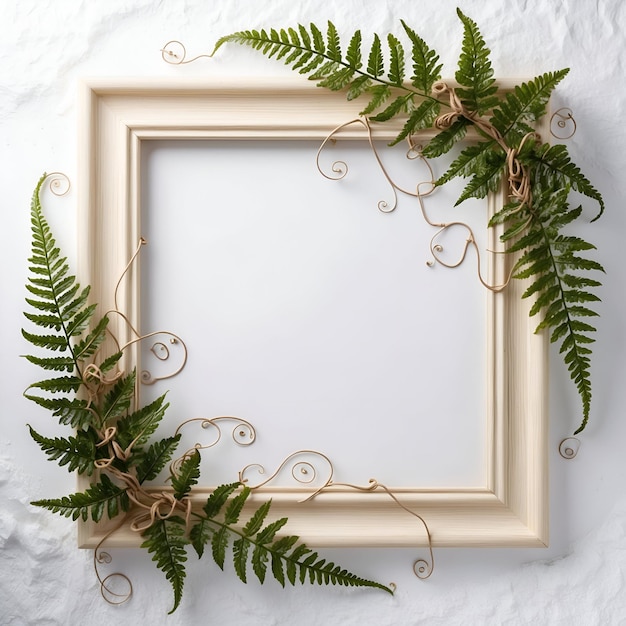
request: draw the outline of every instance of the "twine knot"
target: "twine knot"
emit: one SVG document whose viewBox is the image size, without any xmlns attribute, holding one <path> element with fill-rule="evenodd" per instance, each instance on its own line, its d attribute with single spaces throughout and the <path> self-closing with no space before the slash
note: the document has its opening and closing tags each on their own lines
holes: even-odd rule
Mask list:
<svg viewBox="0 0 626 626">
<path fill-rule="evenodd" d="M 531 140 L 539 142 L 541 138 L 537 133 L 532 132 L 525 135 L 517 148 L 513 148 L 508 145 L 498 130 L 487 120 L 479 116 L 476 111 L 469 111 L 459 97 L 455 89 L 450 87 L 444 81 L 437 81 L 432 88 L 432 94 L 436 96 L 443 96 L 447 94 L 449 98 L 450 111 L 440 115 L 436 118 L 434 124 L 437 129 L 444 130 L 451 127 L 453 123 L 461 117 L 466 119 L 470 122 L 481 132 L 492 139 L 502 148 L 506 155 L 506 162 L 510 195 L 519 202 L 520 208 L 525 207 L 530 208 L 532 201 L 532 194 L 530 177 L 527 168 L 519 161 L 519 155 L 526 141 Z"/>
</svg>

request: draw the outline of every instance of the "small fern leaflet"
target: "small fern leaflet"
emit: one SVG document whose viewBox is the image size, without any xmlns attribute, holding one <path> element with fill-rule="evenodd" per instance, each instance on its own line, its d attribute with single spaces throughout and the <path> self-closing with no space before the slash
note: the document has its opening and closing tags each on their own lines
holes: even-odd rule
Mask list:
<svg viewBox="0 0 626 626">
<path fill-rule="evenodd" d="M 187 557 L 185 546 L 189 543 L 185 536 L 185 521 L 178 517 L 171 517 L 167 519 L 158 519 L 142 534 L 145 540 L 140 547 L 147 549 L 149 553 L 153 554 L 152 560 L 156 562 L 157 567 L 165 573 L 167 580 L 171 583 L 174 594 L 174 605 L 169 614 L 173 613 L 178 607 L 182 597 L 184 582 L 186 575 L 185 564 Z"/>
<path fill-rule="evenodd" d="M 454 76 L 461 87 L 457 91 L 468 109 L 482 115 L 498 103 L 498 99 L 495 95 L 497 88 L 495 84 L 494 74 L 489 57 L 490 51 L 487 47 L 476 23 L 457 9 L 457 13 L 464 26 L 464 33 L 462 45 L 462 51 L 458 64 L 458 70 Z"/>
<path fill-rule="evenodd" d="M 74 520 L 81 518 L 85 522 L 90 517 L 95 522 L 101 521 L 105 511 L 111 520 L 122 511 L 128 511 L 130 504 L 126 492 L 111 481 L 106 474 L 102 474 L 99 482 L 92 485 L 85 491 L 76 493 L 56 499 L 44 499 L 32 502 L 32 505 L 42 507 L 66 517 L 70 517 Z"/>
</svg>

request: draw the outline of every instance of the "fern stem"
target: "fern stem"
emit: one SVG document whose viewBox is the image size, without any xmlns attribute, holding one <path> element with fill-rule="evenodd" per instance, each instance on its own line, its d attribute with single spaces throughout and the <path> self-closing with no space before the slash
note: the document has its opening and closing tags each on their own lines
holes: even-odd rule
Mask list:
<svg viewBox="0 0 626 626">
<path fill-rule="evenodd" d="M 235 527 L 218 521 L 196 512 L 192 511 L 190 514 L 200 520 L 212 523 L 217 527 L 231 533 L 248 542 L 256 548 L 262 548 L 274 557 L 277 557 L 285 562 L 293 564 L 305 569 L 309 572 L 314 572 L 317 574 L 323 571 L 320 566 L 316 566 L 317 558 L 312 563 L 307 564 L 297 558 L 292 558 L 290 554 L 272 549 L 272 544 L 262 544 L 258 542 L 251 536 L 247 535 Z M 366 586 L 380 589 L 392 595 L 394 590 L 380 583 L 356 577 L 344 570 L 344 580 L 350 580 L 357 581 L 362 586 Z M 315 553 L 307 552 L 307 558 Z"/>
<path fill-rule="evenodd" d="M 53 278 L 48 240 L 45 235 L 47 224 L 43 216 L 43 212 L 39 195 L 40 190 L 46 179 L 45 173 L 35 191 L 35 214 L 37 222 L 38 233 L 42 241 L 42 250 L 44 255 L 46 271 L 50 281 L 50 285 L 53 296 L 53 301 L 63 332 L 64 337 L 79 378 L 83 381 L 83 374 L 78 360 L 75 353 L 59 301 L 59 295 L 57 292 L 57 287 L 52 279 Z"/>
<path fill-rule="evenodd" d="M 583 362 L 583 356 L 579 354 L 578 343 L 575 338 L 575 331 L 572 325 L 572 320 L 569 308 L 566 303 L 565 291 L 562 280 L 561 274 L 553 252 L 550 239 L 541 219 L 538 218 L 534 212 L 530 211 L 531 216 L 538 224 L 543 238 L 550 256 L 550 261 L 556 277 L 561 301 L 564 303 L 564 309 L 566 316 L 568 332 L 574 339 L 572 345 L 572 349 L 575 353 L 576 361 Z M 582 399 L 583 407 L 583 420 L 577 429 L 574 434 L 579 434 L 586 426 L 589 419 L 591 397 L 589 391 L 586 387 L 583 380 L 577 385 Z"/>
<path fill-rule="evenodd" d="M 412 89 L 404 83 L 400 84 L 394 83 L 372 75 L 353 66 L 342 60 L 338 61 L 325 53 L 310 49 L 303 46 L 285 42 L 281 42 L 281 46 L 294 50 L 298 50 L 302 52 L 311 52 L 331 62 L 336 63 L 344 67 L 353 71 L 360 76 L 365 77 L 375 82 L 388 87 L 405 91 L 411 96 L 416 96 L 433 101 L 450 108 L 450 104 L 435 97 L 427 93 Z M 211 56 L 218 50 L 216 46 Z M 266 40 L 259 39 L 261 42 Z"/>
</svg>

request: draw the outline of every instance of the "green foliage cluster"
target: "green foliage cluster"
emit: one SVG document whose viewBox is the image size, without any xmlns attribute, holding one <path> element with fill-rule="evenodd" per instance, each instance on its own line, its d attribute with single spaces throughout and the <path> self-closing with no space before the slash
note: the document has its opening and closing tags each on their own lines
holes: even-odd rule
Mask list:
<svg viewBox="0 0 626 626">
<path fill-rule="evenodd" d="M 37 349 L 37 354 L 25 356 L 30 362 L 57 375 L 32 384 L 25 393 L 26 397 L 51 412 L 61 424 L 75 429 L 69 437 L 46 437 L 29 426 L 31 436 L 51 461 L 92 478 L 92 484 L 83 491 L 58 498 L 37 500 L 32 504 L 75 520 L 100 522 L 105 516 L 111 519 L 132 512 L 128 484 L 118 478 L 127 474 L 139 485 L 154 479 L 171 462 L 181 435 L 150 441 L 168 407 L 164 395 L 140 409 L 132 408 L 136 382 L 136 372 L 113 374 L 121 357 L 120 352 L 99 361 L 98 356 L 104 342 L 108 318 L 94 319 L 96 306 L 88 303 L 89 287 L 81 289 L 55 242 L 40 203 L 40 192 L 46 178 L 44 174 L 35 188 L 31 204 L 32 254 L 29 260 L 28 296 L 29 311 L 24 313 L 37 332 L 22 331 L 25 339 Z M 143 532 L 143 548 L 147 549 L 173 587 L 175 611 L 182 598 L 188 545 L 202 558 L 205 545 L 211 543 L 210 554 L 220 568 L 224 567 L 227 549 L 231 540 L 235 573 L 246 583 L 248 563 L 260 581 L 264 582 L 268 570 L 280 584 L 302 582 L 379 588 L 391 593 L 388 587 L 359 577 L 322 559 L 293 536 L 281 536 L 280 531 L 287 522 L 286 517 L 265 524 L 272 502 L 262 503 L 243 526 L 238 523 L 251 490 L 237 482 L 217 487 L 200 511 L 191 510 L 190 525 L 178 515 L 157 520 Z M 200 453 L 186 456 L 177 471 L 170 475 L 174 499 L 183 503 L 200 477 Z M 114 426 L 116 430 L 114 441 L 104 446 L 107 429 Z M 98 467 L 98 461 L 112 461 L 111 465 Z M 102 377 L 111 373 L 110 382 Z"/>
<path fill-rule="evenodd" d="M 473 125 L 480 140 L 465 147 L 435 184 L 442 185 L 457 177 L 469 179 L 456 204 L 470 198 L 481 198 L 499 189 L 508 176 L 508 150 L 516 150 L 518 162 L 529 175 L 532 197 L 531 204 L 515 197 L 491 220 L 491 225 L 504 224 L 503 241 L 509 242 L 508 252 L 521 254 L 514 270 L 514 277 L 532 280 L 523 298 L 535 298 L 530 315 L 541 315 L 537 330 L 549 329 L 551 341 L 557 343 L 582 401 L 582 418 L 577 433 L 584 429 L 589 418 L 591 396 L 590 347 L 595 329 L 588 320 L 598 314 L 588 305 L 599 300 L 594 290 L 601 282 L 589 276 L 603 271 L 602 266 L 585 255 L 595 247 L 580 238 L 563 234 L 563 230 L 582 215 L 582 207 L 570 205 L 573 190 L 597 202 L 599 209 L 596 219 L 604 212 L 604 203 L 600 194 L 571 160 L 565 146 L 523 141 L 544 114 L 552 91 L 568 73 L 567 69 L 542 74 L 504 94 L 499 94 L 486 43 L 475 22 L 458 10 L 463 29 L 462 47 L 455 76 L 456 92 L 467 114 L 453 116 L 451 123 L 433 137 L 423 151 L 425 157 L 438 157 L 450 151 Z M 329 21 L 325 33 L 317 26 L 241 31 L 218 39 L 213 54 L 227 42 L 249 46 L 267 56 L 279 60 L 325 89 L 345 90 L 348 101 L 360 97 L 369 99 L 360 113 L 374 122 L 384 123 L 395 118 L 403 120 L 402 128 L 392 145 L 424 129 L 431 128 L 446 107 L 450 107 L 433 88 L 442 77 L 439 56 L 406 22 L 400 21 L 411 50 L 408 62 L 402 41 L 391 33 L 384 40 L 375 33 L 368 51 L 364 50 L 362 33 L 356 30 L 345 48 L 335 26 Z M 485 132 L 485 123 L 496 132 Z"/>
<path fill-rule="evenodd" d="M 463 27 L 462 48 L 455 77 L 458 86 L 456 92 L 466 113 L 452 116 L 451 123 L 435 135 L 423 151 L 427 158 L 446 154 L 474 126 L 480 139 L 464 148 L 437 182 L 440 186 L 457 177 L 469 179 L 457 203 L 498 190 L 508 176 L 507 151 L 516 150 L 518 162 L 529 174 L 532 202 L 513 197 L 491 220 L 491 225 L 502 224 L 509 252 L 518 254 L 513 276 L 530 281 L 523 298 L 534 298 L 530 314 L 541 316 L 536 330 L 547 329 L 559 347 L 582 401 L 582 420 L 577 432 L 585 428 L 591 409 L 590 347 L 595 329 L 588 321 L 598 314 L 589 306 L 599 300 L 593 290 L 601 285 L 595 277 L 603 266 L 586 256 L 595 246 L 563 231 L 582 215 L 582 207 L 570 205 L 573 190 L 599 203 L 598 218 L 604 210 L 603 198 L 569 157 L 566 146 L 524 141 L 545 112 L 550 95 L 569 70 L 545 73 L 503 95 L 499 94 L 485 41 L 474 22 L 458 10 Z M 137 373 L 117 372 L 121 353 L 98 358 L 107 332 L 108 316 L 96 318 L 96 305 L 89 303 L 89 287 L 81 289 L 57 246 L 43 214 L 39 198 L 45 175 L 34 189 L 31 206 L 32 246 L 27 287 L 29 311 L 24 313 L 35 330 L 22 330 L 24 338 L 38 350 L 25 358 L 47 372 L 46 378 L 31 385 L 24 395 L 74 431 L 68 437 L 46 437 L 29 426 L 32 437 L 51 461 L 93 478 L 86 491 L 32 503 L 69 518 L 96 521 L 130 513 L 129 485 L 118 478 L 128 474 L 140 486 L 162 472 L 173 458 L 181 436 L 152 439 L 168 407 L 164 395 L 138 410 L 133 404 Z M 401 24 L 410 46 L 408 61 L 401 40 L 390 33 L 384 40 L 374 33 L 368 52 L 364 52 L 361 31 L 354 32 L 345 49 L 335 26 L 329 22 L 325 34 L 317 26 L 238 32 L 219 39 L 213 51 L 230 42 L 251 46 L 269 57 L 279 59 L 323 88 L 346 91 L 347 99 L 369 98 L 361 113 L 376 123 L 402 118 L 402 127 L 392 144 L 432 126 L 448 105 L 434 89 L 441 77 L 440 57 L 403 20 Z M 392 593 L 388 587 L 359 577 L 322 558 L 292 536 L 281 534 L 287 519 L 268 520 L 271 502 L 264 502 L 239 523 L 251 491 L 239 482 L 218 486 L 201 509 L 190 511 L 189 520 L 177 515 L 157 519 L 143 531 L 143 545 L 174 588 L 174 611 L 181 602 L 189 548 L 200 557 L 207 553 L 223 569 L 230 546 L 235 574 L 246 583 L 250 569 L 262 584 L 270 573 L 280 584 L 313 583 L 377 588 Z M 187 454 L 176 472 L 171 472 L 172 496 L 182 506 L 200 477 L 200 453 Z M 115 426 L 115 441 L 103 444 L 109 427 Z M 485 121 L 497 134 L 485 132 L 485 125 Z"/>
</svg>

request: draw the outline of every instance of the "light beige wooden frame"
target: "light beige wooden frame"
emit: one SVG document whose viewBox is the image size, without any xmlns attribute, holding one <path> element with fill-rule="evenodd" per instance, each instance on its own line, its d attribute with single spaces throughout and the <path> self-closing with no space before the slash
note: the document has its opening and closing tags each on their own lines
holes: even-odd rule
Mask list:
<svg viewBox="0 0 626 626">
<path fill-rule="evenodd" d="M 363 103 L 346 101 L 344 94 L 329 92 L 296 77 L 286 81 L 226 80 L 222 78 L 183 80 L 92 80 L 81 84 L 79 150 L 79 271 L 82 284 L 91 284 L 93 300 L 100 303 L 101 313 L 113 307 L 114 286 L 140 238 L 140 148 L 142 141 L 174 139 L 313 139 L 322 141 L 336 126 L 356 117 Z M 547 337 L 534 334 L 534 321 L 527 316 L 530 303 L 520 299 L 525 284 L 515 280 L 502 294 L 488 294 L 487 319 L 487 484 L 478 489 L 399 489 L 395 493 L 402 503 L 423 516 L 430 529 L 433 546 L 544 546 L 548 541 L 547 390 Z M 273 497 L 273 515 L 289 517 L 288 533 L 300 535 L 310 546 L 394 546 L 425 545 L 424 529 L 384 493 L 361 493 L 346 489 L 324 493 L 304 504 L 301 490 L 267 487 L 252 498 Z M 139 320 L 140 298 L 137 271 L 125 279 L 117 303 L 136 326 Z M 78 542 L 81 547 L 94 547 L 111 524 L 81 523 Z M 137 546 L 140 539 L 124 525 L 106 541 L 110 546 Z M 504 279 L 510 259 L 505 255 L 493 255 L 489 279 L 495 283 Z M 113 316 L 110 326 L 122 343 L 130 338 L 126 326 Z M 375 138 L 390 139 L 398 132 L 398 126 L 388 123 L 375 130 Z M 503 202 L 505 192 L 489 197 L 488 210 L 494 212 Z M 363 131 L 348 127 L 341 136 L 363 140 Z M 127 369 L 137 363 L 137 353 L 127 352 L 124 365 Z M 489 247 L 496 249 L 498 232 L 491 232 Z M 207 497 L 210 486 L 198 491 L 197 501 Z"/>
</svg>

